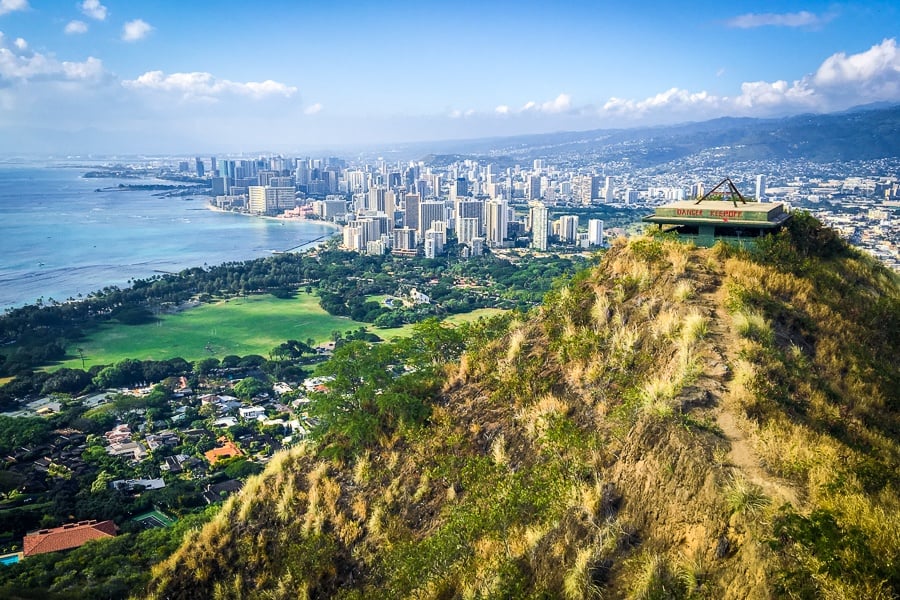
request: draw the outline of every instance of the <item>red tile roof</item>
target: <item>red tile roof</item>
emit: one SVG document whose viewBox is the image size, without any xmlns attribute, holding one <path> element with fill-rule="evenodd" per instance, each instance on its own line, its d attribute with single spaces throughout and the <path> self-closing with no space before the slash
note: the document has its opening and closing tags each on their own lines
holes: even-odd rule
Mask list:
<svg viewBox="0 0 900 600">
<path fill-rule="evenodd" d="M 237 447 L 235 443 L 224 438 L 219 438 L 218 442 L 223 445 L 204 453 L 204 455 L 211 465 L 216 463 L 219 460 L 231 457 L 242 456 L 243 452 Z"/>
<path fill-rule="evenodd" d="M 23 553 L 24 557 L 79 547 L 89 541 L 115 536 L 118 528 L 112 520 L 100 522 L 94 520 L 68 524 L 51 529 L 44 529 L 25 535 L 23 542 L 24 549 Z"/>
</svg>

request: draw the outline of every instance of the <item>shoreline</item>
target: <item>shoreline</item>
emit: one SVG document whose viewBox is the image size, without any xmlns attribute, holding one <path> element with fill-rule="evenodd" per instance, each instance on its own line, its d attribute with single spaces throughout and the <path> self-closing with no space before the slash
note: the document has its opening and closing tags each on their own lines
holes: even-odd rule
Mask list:
<svg viewBox="0 0 900 600">
<path fill-rule="evenodd" d="M 207 202 L 206 207 L 210 211 L 226 214 L 233 214 L 262 219 L 284 222 L 310 223 L 324 226 L 335 230 L 335 235 L 343 229 L 343 226 L 333 222 L 320 220 L 297 218 L 288 218 L 281 216 L 258 215 L 240 211 L 225 210 Z"/>
</svg>

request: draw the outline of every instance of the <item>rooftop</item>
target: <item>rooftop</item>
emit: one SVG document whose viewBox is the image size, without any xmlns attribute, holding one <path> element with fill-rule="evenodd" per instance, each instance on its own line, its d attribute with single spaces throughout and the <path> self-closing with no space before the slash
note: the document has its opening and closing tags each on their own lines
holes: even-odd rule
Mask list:
<svg viewBox="0 0 900 600">
<path fill-rule="evenodd" d="M 693 201 L 678 201 L 657 207 L 653 215 L 644 217 L 645 222 L 664 224 L 708 224 L 717 225 L 726 223 L 730 226 L 737 226 L 766 229 L 780 227 L 791 217 L 785 209 L 784 203 L 751 202 L 741 203 L 726 201 L 704 201 L 700 203 Z"/>
<path fill-rule="evenodd" d="M 98 522 L 93 520 L 73 523 L 50 529 L 43 529 L 26 535 L 23 541 L 23 553 L 25 557 L 40 554 L 70 549 L 79 547 L 89 541 L 115 536 L 118 528 L 112 520 Z"/>
</svg>

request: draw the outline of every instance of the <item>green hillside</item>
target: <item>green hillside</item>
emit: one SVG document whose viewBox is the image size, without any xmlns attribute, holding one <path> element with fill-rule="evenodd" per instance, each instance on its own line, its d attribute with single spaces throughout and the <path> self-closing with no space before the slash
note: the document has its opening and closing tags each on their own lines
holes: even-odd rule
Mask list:
<svg viewBox="0 0 900 600">
<path fill-rule="evenodd" d="M 797 215 L 790 230 L 764 242 L 751 254 L 724 247 L 697 249 L 666 238 L 642 237 L 616 243 L 599 265 L 551 291 L 540 308 L 462 330 L 427 324 L 406 341 L 372 347 L 350 343 L 324 371 L 335 376 L 331 389 L 313 400 L 321 424 L 315 442 L 279 455 L 205 526 L 155 569 L 147 598 L 180 598 L 894 598 L 900 591 L 900 435 L 898 348 L 900 337 L 900 285 L 896 276 L 850 248 L 808 216 Z"/>
</svg>

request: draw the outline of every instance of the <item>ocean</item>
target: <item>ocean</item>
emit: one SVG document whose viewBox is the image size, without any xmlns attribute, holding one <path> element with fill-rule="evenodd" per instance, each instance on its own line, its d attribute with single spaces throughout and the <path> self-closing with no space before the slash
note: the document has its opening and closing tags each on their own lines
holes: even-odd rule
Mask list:
<svg viewBox="0 0 900 600">
<path fill-rule="evenodd" d="M 163 272 L 177 272 L 185 268 L 219 264 L 270 255 L 273 250 L 283 251 L 336 232 L 332 227 L 312 222 L 275 220 L 212 211 L 207 208 L 208 197 L 180 198 L 158 198 L 150 191 L 94 190 L 126 184 L 175 183 L 151 179 L 88 179 L 81 177 L 90 168 L 74 168 L 0 165 L 0 310 L 48 299 L 63 301 L 110 286 L 126 287 L 131 279 L 145 278 Z"/>
</svg>

